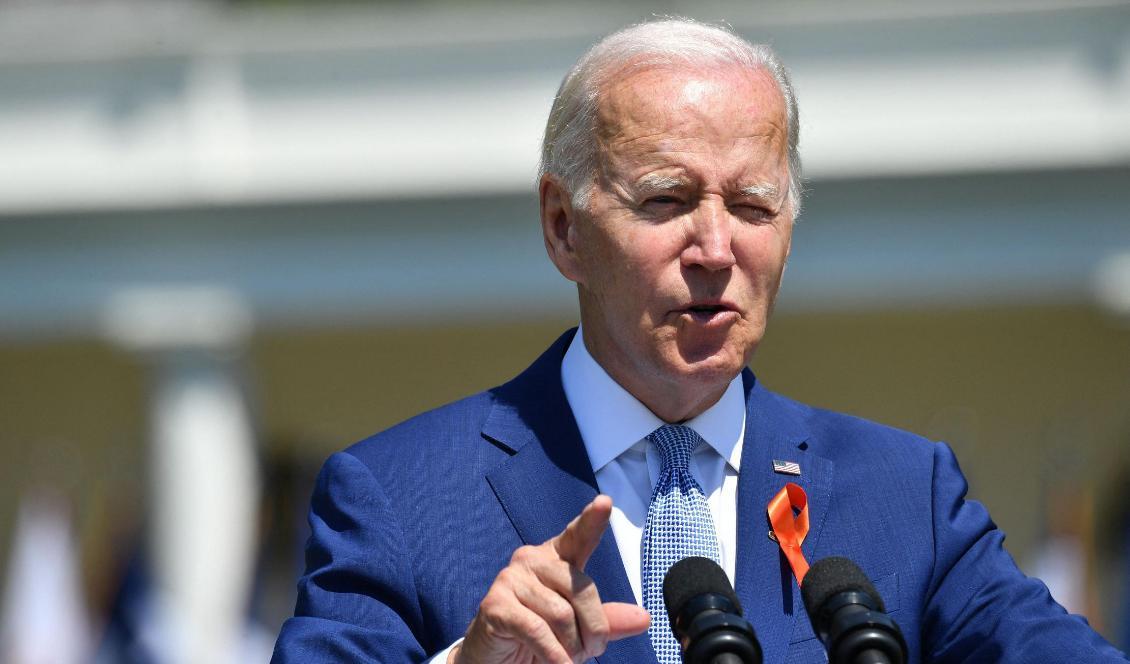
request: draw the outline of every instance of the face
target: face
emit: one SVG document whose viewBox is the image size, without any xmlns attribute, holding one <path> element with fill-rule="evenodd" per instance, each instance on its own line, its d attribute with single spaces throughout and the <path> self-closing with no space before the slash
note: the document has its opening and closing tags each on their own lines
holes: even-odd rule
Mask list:
<svg viewBox="0 0 1130 664">
<path fill-rule="evenodd" d="M 575 209 L 554 180 L 542 182 L 543 226 L 550 255 L 563 274 L 578 284 L 586 346 L 611 376 L 665 419 L 685 419 L 711 404 L 692 404 L 697 395 L 711 403 L 747 362 L 763 337 L 790 247 L 793 214 L 788 206 L 787 130 L 784 102 L 770 74 L 733 68 L 693 69 L 655 68 L 632 74 L 606 87 L 599 110 L 597 174 L 585 209 Z"/>
</svg>

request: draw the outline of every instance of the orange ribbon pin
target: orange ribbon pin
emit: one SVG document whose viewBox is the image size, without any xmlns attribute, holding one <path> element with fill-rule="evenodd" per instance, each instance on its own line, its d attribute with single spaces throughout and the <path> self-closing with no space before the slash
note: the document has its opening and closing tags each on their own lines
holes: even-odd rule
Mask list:
<svg viewBox="0 0 1130 664">
<path fill-rule="evenodd" d="M 772 499 L 768 505 L 768 512 L 773 534 L 792 569 L 799 586 L 810 567 L 802 552 L 801 546 L 809 530 L 809 516 L 807 506 L 807 497 L 802 487 L 794 483 L 787 483 Z"/>
</svg>

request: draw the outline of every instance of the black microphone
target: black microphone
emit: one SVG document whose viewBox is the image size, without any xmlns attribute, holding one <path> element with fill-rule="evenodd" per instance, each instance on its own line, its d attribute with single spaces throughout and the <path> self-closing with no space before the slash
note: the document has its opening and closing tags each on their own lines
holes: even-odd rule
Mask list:
<svg viewBox="0 0 1130 664">
<path fill-rule="evenodd" d="M 831 664 L 904 664 L 907 658 L 907 645 L 899 627 L 885 612 L 883 601 L 863 571 L 849 559 L 841 557 L 829 557 L 815 563 L 805 576 L 801 589 L 806 610 L 816 633 L 824 644 Z"/>
<path fill-rule="evenodd" d="M 762 652 L 751 625 L 743 618 L 741 605 L 724 571 L 712 560 L 700 557 L 688 557 L 679 561 L 668 570 L 664 580 L 664 599 L 671 627 L 682 648 L 684 663 L 689 664 L 762 664 Z"/>
</svg>

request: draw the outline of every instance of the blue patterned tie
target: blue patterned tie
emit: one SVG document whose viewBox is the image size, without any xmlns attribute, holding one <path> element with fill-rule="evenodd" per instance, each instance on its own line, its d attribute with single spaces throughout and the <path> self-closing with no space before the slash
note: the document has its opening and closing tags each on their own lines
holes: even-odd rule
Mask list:
<svg viewBox="0 0 1130 664">
<path fill-rule="evenodd" d="M 720 563 L 720 550 L 715 529 L 703 490 L 688 472 L 690 455 L 701 439 L 696 432 L 685 426 L 665 425 L 649 435 L 648 439 L 656 444 L 662 455 L 662 467 L 651 499 L 641 544 L 642 591 L 644 606 L 651 616 L 649 636 L 661 664 L 678 664 L 682 662 L 680 647 L 671 630 L 663 597 L 663 581 L 669 567 L 687 556 L 702 556 Z"/>
</svg>

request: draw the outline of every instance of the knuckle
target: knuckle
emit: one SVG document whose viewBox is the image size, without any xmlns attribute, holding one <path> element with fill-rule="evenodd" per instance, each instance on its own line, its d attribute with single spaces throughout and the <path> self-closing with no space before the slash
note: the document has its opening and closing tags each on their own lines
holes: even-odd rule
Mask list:
<svg viewBox="0 0 1130 664">
<path fill-rule="evenodd" d="M 513 569 L 509 567 L 506 567 L 501 570 L 496 577 L 495 583 L 492 588 L 499 586 L 512 586 L 515 580 L 515 573 Z"/>
<path fill-rule="evenodd" d="M 547 617 L 559 631 L 564 631 L 570 628 L 574 625 L 574 613 L 570 605 L 563 603 L 561 604 L 556 604 L 548 608 L 547 613 Z"/>
<path fill-rule="evenodd" d="M 520 628 L 536 642 L 541 643 L 545 643 L 548 641 L 556 641 L 556 637 L 553 634 L 547 623 L 532 616 L 527 616 L 521 620 Z"/>
<path fill-rule="evenodd" d="M 485 617 L 492 618 L 500 614 L 504 604 L 504 602 L 497 592 L 489 591 L 481 602 L 479 608 L 479 613 Z"/>
<path fill-rule="evenodd" d="M 512 589 L 505 583 L 499 583 L 497 580 L 488 590 L 486 594 L 481 601 L 479 606 L 480 612 L 490 615 L 500 615 L 508 612 L 512 606 L 516 603 L 516 598 Z"/>
<path fill-rule="evenodd" d="M 515 550 L 511 558 L 511 563 L 524 564 L 536 557 L 536 548 L 530 545 L 524 545 Z"/>
</svg>

